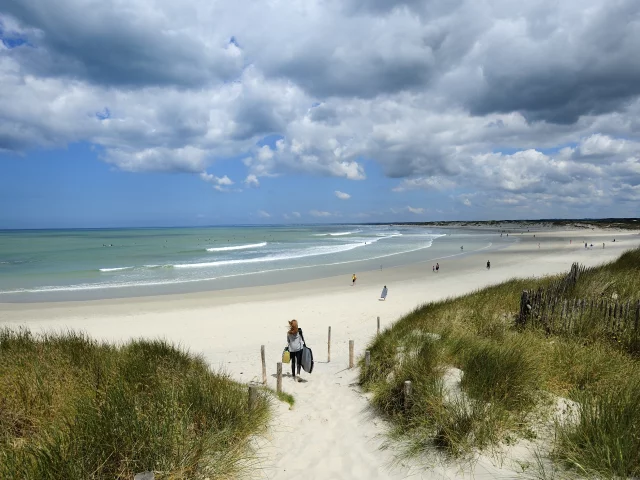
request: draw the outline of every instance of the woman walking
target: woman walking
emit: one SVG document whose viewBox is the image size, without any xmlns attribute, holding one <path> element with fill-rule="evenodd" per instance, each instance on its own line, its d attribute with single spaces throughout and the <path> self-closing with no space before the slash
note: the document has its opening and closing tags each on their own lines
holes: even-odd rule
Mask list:
<svg viewBox="0 0 640 480">
<path fill-rule="evenodd" d="M 296 319 L 289 321 L 289 330 L 287 336 L 287 340 L 291 361 L 292 376 L 294 381 L 302 381 L 299 377 L 302 365 L 301 366 L 304 341 L 302 335 L 302 330 L 298 327 L 298 323 Z M 296 378 L 296 370 L 298 376 Z"/>
</svg>

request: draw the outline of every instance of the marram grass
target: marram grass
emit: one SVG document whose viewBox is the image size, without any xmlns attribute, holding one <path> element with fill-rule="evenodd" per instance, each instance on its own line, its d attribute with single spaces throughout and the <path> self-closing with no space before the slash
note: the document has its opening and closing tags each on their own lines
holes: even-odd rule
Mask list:
<svg viewBox="0 0 640 480">
<path fill-rule="evenodd" d="M 154 470 L 158 479 L 236 478 L 251 462 L 250 438 L 266 426 L 269 414 L 269 395 L 261 392 L 255 409 L 249 410 L 247 388 L 222 374 L 212 373 L 202 358 L 195 357 L 163 341 L 136 341 L 120 346 L 97 342 L 83 334 L 71 332 L 62 334 L 35 336 L 28 331 L 3 329 L 0 334 L 0 479 L 45 480 L 132 479 L 135 473 Z"/>
<path fill-rule="evenodd" d="M 392 422 L 391 438 L 401 443 L 405 455 L 429 455 L 440 452 L 457 457 L 464 457 L 479 450 L 498 448 L 522 438 L 535 439 L 542 423 L 554 424 L 551 403 L 554 395 L 570 398 L 579 406 L 573 421 L 556 422 L 547 453 L 556 464 L 556 476 L 604 478 L 639 477 L 640 470 L 640 346 L 637 335 L 613 336 L 607 333 L 599 312 L 593 311 L 583 315 L 571 333 L 550 334 L 541 327 L 517 328 L 515 322 L 519 307 L 521 291 L 548 286 L 557 276 L 540 279 L 511 280 L 461 297 L 423 305 L 377 336 L 368 347 L 371 353 L 371 367 L 366 371 L 362 360 L 360 378 L 363 388 L 372 393 L 373 406 Z M 614 262 L 587 270 L 565 297 L 570 300 L 589 297 L 634 302 L 640 299 L 640 248 L 626 252 Z M 447 374 L 458 369 L 463 372 L 456 393 L 447 382 Z M 404 403 L 403 386 L 405 380 L 411 380 L 413 388 L 410 403 Z"/>
</svg>

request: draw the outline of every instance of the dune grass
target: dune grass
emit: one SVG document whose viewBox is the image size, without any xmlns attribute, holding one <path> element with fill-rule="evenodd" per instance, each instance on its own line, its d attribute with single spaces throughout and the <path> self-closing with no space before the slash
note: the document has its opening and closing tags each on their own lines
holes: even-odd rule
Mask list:
<svg viewBox="0 0 640 480">
<path fill-rule="evenodd" d="M 220 374 L 212 373 L 203 359 L 189 354 L 163 341 L 136 341 L 120 346 L 97 342 L 82 334 L 73 332 L 36 336 L 26 330 L 2 329 L 0 336 L 0 478 L 40 479 L 132 479 L 135 473 L 154 470 L 158 479 L 236 478 L 251 462 L 250 438 L 266 425 L 269 415 L 269 395 L 261 393 L 256 407 L 249 411 L 247 388 Z"/>
<path fill-rule="evenodd" d="M 371 365 L 367 372 L 361 362 L 360 381 L 364 389 L 372 392 L 372 404 L 395 425 L 390 435 L 402 443 L 408 456 L 440 451 L 458 457 L 464 457 L 480 449 L 500 448 L 519 439 L 535 439 L 540 433 L 542 424 L 553 424 L 555 399 L 560 396 L 577 402 L 580 407 L 574 421 L 556 421 L 550 455 L 566 472 L 593 477 L 640 476 L 640 365 L 635 335 L 613 336 L 605 331 L 597 312 L 584 316 L 570 333 L 550 335 L 541 327 L 517 328 L 515 323 L 521 292 L 549 285 L 554 277 L 540 279 L 513 280 L 454 299 L 423 305 L 377 336 L 368 347 L 371 353 Z M 611 298 L 614 293 L 621 302 L 640 298 L 640 248 L 625 253 L 615 262 L 587 270 L 566 298 L 602 297 Z M 405 380 L 411 380 L 414 389 L 408 406 L 404 404 L 403 385 Z M 450 382 L 451 374 L 461 370 L 461 382 Z"/>
<path fill-rule="evenodd" d="M 277 398 L 281 401 L 287 403 L 292 407 L 295 405 L 295 398 L 292 394 L 285 392 L 279 392 L 281 393 L 276 393 Z"/>
</svg>

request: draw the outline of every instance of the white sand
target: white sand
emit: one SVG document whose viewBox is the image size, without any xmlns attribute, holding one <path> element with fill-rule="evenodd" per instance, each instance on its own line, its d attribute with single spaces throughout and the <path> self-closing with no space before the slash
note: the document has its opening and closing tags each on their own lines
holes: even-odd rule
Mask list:
<svg viewBox="0 0 640 480">
<path fill-rule="evenodd" d="M 367 411 L 368 402 L 356 386 L 357 371 L 348 369 L 348 340 L 353 339 L 358 357 L 376 332 L 376 317 L 381 316 L 382 329 L 422 303 L 464 293 L 511 278 L 565 272 L 575 260 L 589 266 L 614 259 L 627 249 L 640 245 L 639 232 L 585 231 L 554 232 L 523 234 L 520 242 L 507 248 L 442 260 L 440 273 L 432 273 L 430 264 L 359 273 L 356 287 L 350 287 L 350 277 L 331 278 L 291 284 L 203 293 L 131 299 L 41 304 L 0 304 L 0 324 L 29 326 L 33 331 L 68 329 L 84 330 L 96 338 L 119 341 L 140 337 L 165 338 L 205 357 L 213 367 L 223 368 L 239 381 L 260 381 L 260 345 L 266 345 L 269 386 L 276 388 L 275 369 L 285 345 L 287 320 L 297 318 L 317 361 L 312 375 L 304 374 L 305 383 L 294 383 L 290 377 L 283 378 L 284 390 L 295 395 L 296 405 L 291 411 L 286 404 L 278 404 L 273 424 L 260 449 L 263 467 L 254 478 L 287 479 L 301 475 L 308 479 L 342 479 L 459 478 L 513 478 L 517 475 L 512 458 L 501 462 L 482 455 L 472 471 L 458 466 L 420 468 L 394 464 L 394 449 L 380 450 L 385 429 L 384 422 Z M 332 326 L 331 362 L 327 363 L 327 326 Z M 384 284 L 390 289 L 385 303 L 377 298 Z M 594 244 L 594 249 L 584 249 L 584 240 Z M 491 270 L 484 269 L 487 260 L 491 261 Z M 516 449 L 514 455 L 527 455 Z"/>
</svg>

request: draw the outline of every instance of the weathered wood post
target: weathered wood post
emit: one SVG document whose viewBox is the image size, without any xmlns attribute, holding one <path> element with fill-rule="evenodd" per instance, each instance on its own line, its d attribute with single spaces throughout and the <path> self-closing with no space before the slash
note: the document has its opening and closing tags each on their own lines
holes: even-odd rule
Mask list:
<svg viewBox="0 0 640 480">
<path fill-rule="evenodd" d="M 377 320 L 377 333 L 379 336 L 380 332 L 380 318 L 378 315 Z"/>
<path fill-rule="evenodd" d="M 261 353 L 262 373 L 262 381 L 263 385 L 267 385 L 267 379 L 266 362 L 265 345 L 261 345 Z"/>
<path fill-rule="evenodd" d="M 329 364 L 331 357 L 331 326 L 329 326 L 328 329 L 328 346 L 327 361 Z"/>
<path fill-rule="evenodd" d="M 349 340 L 349 368 L 353 368 L 354 366 L 354 340 Z"/>
<path fill-rule="evenodd" d="M 408 380 L 404 382 L 404 406 L 405 412 L 409 410 L 412 391 L 412 381 Z"/>
<path fill-rule="evenodd" d="M 369 350 L 368 349 L 365 353 L 365 375 L 368 376 L 369 372 L 371 359 Z"/>
<path fill-rule="evenodd" d="M 248 388 L 249 395 L 248 400 L 248 404 L 249 410 L 253 410 L 257 406 L 258 396 L 258 391 L 256 386 L 252 385 L 251 384 Z"/>
<path fill-rule="evenodd" d="M 518 321 L 519 326 L 524 326 L 526 322 L 526 318 L 529 312 L 530 305 L 529 300 L 529 292 L 526 290 L 524 290 L 521 295 L 520 310 Z"/>
<path fill-rule="evenodd" d="M 282 393 L 282 363 L 278 361 L 277 366 L 277 393 Z"/>
</svg>

